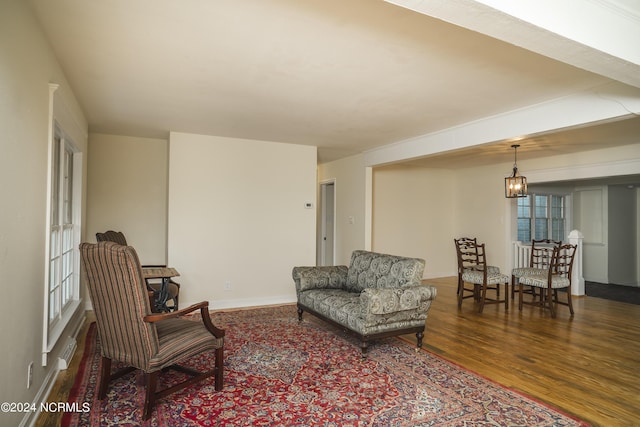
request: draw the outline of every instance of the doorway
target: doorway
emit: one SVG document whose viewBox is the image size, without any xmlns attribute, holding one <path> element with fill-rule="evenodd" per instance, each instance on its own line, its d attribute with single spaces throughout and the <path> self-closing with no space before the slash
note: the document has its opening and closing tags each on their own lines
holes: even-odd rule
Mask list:
<svg viewBox="0 0 640 427">
<path fill-rule="evenodd" d="M 335 180 L 320 183 L 320 233 L 318 237 L 319 245 L 317 264 L 321 266 L 330 266 L 334 265 L 335 226 Z"/>
</svg>

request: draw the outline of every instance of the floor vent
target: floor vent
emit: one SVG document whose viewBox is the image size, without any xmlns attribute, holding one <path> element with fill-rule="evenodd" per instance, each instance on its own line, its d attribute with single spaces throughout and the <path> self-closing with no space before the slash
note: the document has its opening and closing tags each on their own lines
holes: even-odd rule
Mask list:
<svg viewBox="0 0 640 427">
<path fill-rule="evenodd" d="M 75 339 L 70 336 L 67 343 L 58 360 L 58 370 L 64 370 L 68 368 L 72 358 L 74 354 L 77 347 L 77 343 Z"/>
</svg>

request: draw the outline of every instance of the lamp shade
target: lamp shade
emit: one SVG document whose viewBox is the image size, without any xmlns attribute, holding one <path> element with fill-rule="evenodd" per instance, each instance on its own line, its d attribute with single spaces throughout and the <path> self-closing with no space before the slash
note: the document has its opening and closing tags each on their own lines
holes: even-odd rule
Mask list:
<svg viewBox="0 0 640 427">
<path fill-rule="evenodd" d="M 517 167 L 514 166 L 512 175 L 505 178 L 505 198 L 512 198 L 523 197 L 527 196 L 527 181 L 526 177 L 520 175 L 518 171 Z"/>
</svg>

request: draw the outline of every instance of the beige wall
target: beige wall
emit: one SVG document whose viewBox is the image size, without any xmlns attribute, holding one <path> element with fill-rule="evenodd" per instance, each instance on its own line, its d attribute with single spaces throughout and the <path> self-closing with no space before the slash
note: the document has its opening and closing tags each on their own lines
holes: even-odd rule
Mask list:
<svg viewBox="0 0 640 427">
<path fill-rule="evenodd" d="M 316 147 L 180 133 L 171 133 L 170 142 L 168 242 L 168 262 L 181 272 L 181 305 L 206 300 L 214 308 L 247 306 L 295 301 L 295 291 L 291 275 L 294 265 L 315 265 L 316 189 Z M 314 205 L 313 209 L 304 208 L 308 201 Z M 226 291 L 223 286 L 228 282 L 232 288 Z"/>
<path fill-rule="evenodd" d="M 59 345 L 52 350 L 47 366 L 42 367 L 45 277 L 45 253 L 47 230 L 47 209 L 49 130 L 49 83 L 56 83 L 60 85 L 56 95 L 58 106 L 64 109 L 67 118 L 73 118 L 79 133 L 72 129 L 76 145 L 82 152 L 86 152 L 86 122 L 47 41 L 25 2 L 18 0 L 5 0 L 0 3 L 0 126 L 2 130 L 0 164 L 0 267 L 4 303 L 0 315 L 0 340 L 4 344 L 0 350 L 0 402 L 34 402 L 45 393 L 48 383 L 56 372 L 56 361 L 61 349 Z M 29 413 L 0 413 L 0 425 L 17 425 L 33 416 Z M 29 362 L 34 362 L 33 385 L 27 389 L 27 367 Z M 80 310 L 74 320 L 83 314 Z M 71 327 L 63 335 L 69 335 Z"/>
<path fill-rule="evenodd" d="M 425 277 L 440 277 L 450 272 L 450 262 L 447 251 L 443 251 L 441 245 L 434 242 L 448 242 L 454 225 L 454 185 L 452 181 L 454 175 L 451 171 L 413 168 L 398 166 L 388 166 L 374 169 L 373 178 L 374 195 L 373 200 L 373 229 L 372 233 L 373 247 L 375 251 L 399 255 L 423 258 L 427 261 L 425 268 Z"/>
<path fill-rule="evenodd" d="M 167 198 L 168 172 L 168 141 L 163 139 L 155 139 L 99 134 L 91 134 L 89 138 L 87 216 L 87 240 L 95 242 L 95 232 L 102 232 L 110 229 L 123 232 L 127 239 L 127 243 L 135 247 L 143 264 L 166 264 Z"/>
</svg>

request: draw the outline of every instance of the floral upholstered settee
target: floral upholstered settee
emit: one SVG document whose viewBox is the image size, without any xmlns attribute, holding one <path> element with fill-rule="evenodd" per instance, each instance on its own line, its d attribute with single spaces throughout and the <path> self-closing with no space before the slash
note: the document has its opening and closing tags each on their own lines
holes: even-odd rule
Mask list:
<svg viewBox="0 0 640 427">
<path fill-rule="evenodd" d="M 361 340 L 362 355 L 365 356 L 370 341 L 380 338 L 412 333 L 416 334 L 418 348 L 422 346 L 426 318 L 431 304 L 436 295 L 436 288 L 421 283 L 425 262 L 421 259 L 396 256 L 360 250 L 352 252 L 350 266 L 304 267 L 294 267 L 292 273 L 296 288 L 297 297 L 298 317 L 301 322 L 305 311 L 354 334 Z"/>
</svg>

